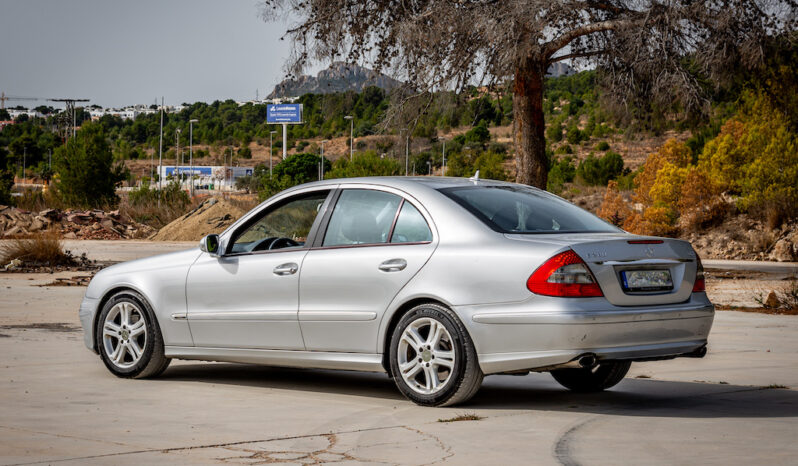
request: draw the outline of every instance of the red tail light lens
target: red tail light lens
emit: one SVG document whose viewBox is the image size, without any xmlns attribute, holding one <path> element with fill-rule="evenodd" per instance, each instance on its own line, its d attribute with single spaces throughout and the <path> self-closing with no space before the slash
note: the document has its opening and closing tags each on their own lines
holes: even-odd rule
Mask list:
<svg viewBox="0 0 798 466">
<path fill-rule="evenodd" d="M 696 277 L 692 291 L 693 293 L 700 292 L 705 292 L 705 282 L 704 269 L 700 258 L 696 254 L 697 266 Z"/>
<path fill-rule="evenodd" d="M 553 257 L 540 266 L 529 278 L 527 282 L 527 288 L 532 292 L 541 295 L 563 297 L 599 297 L 603 296 L 601 289 L 584 261 L 573 250 L 568 250 Z"/>
</svg>

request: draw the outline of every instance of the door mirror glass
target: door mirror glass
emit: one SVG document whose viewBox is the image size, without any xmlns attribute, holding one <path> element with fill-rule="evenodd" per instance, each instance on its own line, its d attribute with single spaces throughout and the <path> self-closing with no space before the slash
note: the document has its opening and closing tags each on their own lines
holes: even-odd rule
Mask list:
<svg viewBox="0 0 798 466">
<path fill-rule="evenodd" d="M 201 251 L 209 254 L 213 256 L 219 256 L 219 235 L 215 234 L 211 234 L 202 238 L 200 242 L 200 247 Z"/>
</svg>

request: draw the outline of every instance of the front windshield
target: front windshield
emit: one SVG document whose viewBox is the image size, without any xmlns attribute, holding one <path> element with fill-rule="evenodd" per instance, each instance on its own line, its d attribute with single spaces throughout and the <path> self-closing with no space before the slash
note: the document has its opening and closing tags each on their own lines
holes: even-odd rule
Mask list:
<svg viewBox="0 0 798 466">
<path fill-rule="evenodd" d="M 620 232 L 621 230 L 588 212 L 546 192 L 529 187 L 508 185 L 489 185 L 485 186 L 468 186 L 439 189 L 442 193 L 454 200 L 496 231 L 504 233 L 549 233 Z"/>
</svg>

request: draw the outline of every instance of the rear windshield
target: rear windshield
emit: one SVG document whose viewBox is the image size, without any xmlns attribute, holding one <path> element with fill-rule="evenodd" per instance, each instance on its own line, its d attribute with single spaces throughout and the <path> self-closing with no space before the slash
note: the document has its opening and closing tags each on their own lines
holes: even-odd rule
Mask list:
<svg viewBox="0 0 798 466">
<path fill-rule="evenodd" d="M 588 212 L 544 191 L 522 186 L 466 186 L 440 189 L 441 192 L 455 201 L 496 231 L 504 233 L 538 233 L 617 232 L 622 231 Z"/>
</svg>

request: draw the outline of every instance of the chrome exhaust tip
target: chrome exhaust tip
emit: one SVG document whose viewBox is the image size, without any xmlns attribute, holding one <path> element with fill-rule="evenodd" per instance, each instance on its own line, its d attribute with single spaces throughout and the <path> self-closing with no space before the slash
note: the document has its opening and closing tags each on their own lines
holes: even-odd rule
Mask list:
<svg viewBox="0 0 798 466">
<path fill-rule="evenodd" d="M 580 367 L 588 369 L 594 367 L 597 363 L 597 357 L 593 354 L 586 354 L 579 357 L 578 360 Z"/>
</svg>

